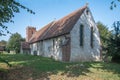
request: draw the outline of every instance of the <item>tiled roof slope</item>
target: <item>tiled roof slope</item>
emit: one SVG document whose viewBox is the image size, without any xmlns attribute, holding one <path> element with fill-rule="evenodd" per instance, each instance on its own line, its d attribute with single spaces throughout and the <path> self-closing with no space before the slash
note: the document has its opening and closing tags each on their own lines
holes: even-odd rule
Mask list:
<svg viewBox="0 0 120 80">
<path fill-rule="evenodd" d="M 29 43 L 27 42 L 21 42 L 22 49 L 30 49 Z"/>
<path fill-rule="evenodd" d="M 69 33 L 73 27 L 80 17 L 81 15 L 87 7 L 88 6 L 85 6 L 81 8 L 80 9 L 73 12 L 68 15 L 57 21 L 52 22 L 47 25 L 35 33 L 30 40 L 30 44 L 31 43 L 42 40 L 49 39 L 50 38 L 59 36 L 65 34 Z"/>
<path fill-rule="evenodd" d="M 49 24 L 45 26 L 41 29 L 34 33 L 29 42 L 29 43 L 36 42 L 43 39 L 44 35 L 45 35 L 49 28 L 53 23 L 52 21 L 50 24 L 49 22 Z"/>
</svg>

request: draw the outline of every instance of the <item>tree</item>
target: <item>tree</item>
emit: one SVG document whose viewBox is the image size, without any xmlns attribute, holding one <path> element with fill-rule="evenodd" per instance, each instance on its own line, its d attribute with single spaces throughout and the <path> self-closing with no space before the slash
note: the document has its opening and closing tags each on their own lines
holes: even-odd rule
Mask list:
<svg viewBox="0 0 120 80">
<path fill-rule="evenodd" d="M 16 53 L 19 53 L 20 52 L 20 48 L 21 40 L 23 39 L 19 33 L 14 33 L 16 34 L 12 34 L 12 36 L 10 36 L 7 46 L 7 48 L 11 50 L 15 50 Z"/>
<path fill-rule="evenodd" d="M 111 36 L 111 32 L 108 30 L 107 26 L 100 22 L 97 22 L 97 26 L 99 29 L 100 36 L 102 47 L 102 51 L 103 55 L 108 55 L 106 54 L 107 52 L 108 44 L 110 36 Z"/>
<path fill-rule="evenodd" d="M 34 12 L 28 8 L 22 5 L 18 2 L 15 0 L 0 0 L 0 28 L 1 26 L 0 32 L 0 36 L 5 35 L 7 34 L 3 33 L 6 31 L 6 33 L 10 33 L 7 29 L 8 27 L 3 24 L 11 22 L 13 23 L 14 21 L 11 19 L 14 17 L 14 13 L 19 13 L 20 12 L 20 8 L 24 9 L 28 12 L 32 14 L 35 14 L 35 12 Z"/>
<path fill-rule="evenodd" d="M 111 3 L 110 9 L 112 10 L 114 10 L 112 9 L 117 7 L 117 3 L 120 2 L 120 0 L 112 0 Z"/>
<path fill-rule="evenodd" d="M 113 27 L 112 34 L 110 38 L 110 41 L 108 47 L 109 45 L 108 49 L 109 53 L 111 53 L 113 63 L 114 62 L 120 62 L 120 21 L 116 21 L 115 23 L 114 21 Z"/>
</svg>

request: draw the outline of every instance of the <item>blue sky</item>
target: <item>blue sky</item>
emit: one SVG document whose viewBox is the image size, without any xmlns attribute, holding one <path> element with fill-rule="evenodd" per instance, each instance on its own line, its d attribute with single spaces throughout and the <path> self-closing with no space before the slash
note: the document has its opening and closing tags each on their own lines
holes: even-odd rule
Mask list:
<svg viewBox="0 0 120 80">
<path fill-rule="evenodd" d="M 13 17 L 14 23 L 10 23 L 6 24 L 9 28 L 7 29 L 13 33 L 17 32 L 21 34 L 21 36 L 25 38 L 26 36 L 26 27 L 28 26 L 32 26 L 36 27 L 37 30 L 44 26 L 50 22 L 56 19 L 57 20 L 76 10 L 83 6 L 87 3 L 89 3 L 89 7 L 95 20 L 95 22 L 101 21 L 101 22 L 109 27 L 111 27 L 114 21 L 120 20 L 119 19 L 120 15 L 119 12 L 120 14 L 119 8 L 120 8 L 118 5 L 114 10 L 110 10 L 110 2 L 113 0 L 16 0 L 18 1 L 25 6 L 33 10 L 36 14 L 34 15 L 30 14 L 24 10 L 23 9 L 19 10 L 22 12 L 15 14 L 15 15 L 14 19 Z M 10 34 L 6 35 L 8 36 L 0 36 L 0 40 L 8 40 L 10 36 Z"/>
</svg>

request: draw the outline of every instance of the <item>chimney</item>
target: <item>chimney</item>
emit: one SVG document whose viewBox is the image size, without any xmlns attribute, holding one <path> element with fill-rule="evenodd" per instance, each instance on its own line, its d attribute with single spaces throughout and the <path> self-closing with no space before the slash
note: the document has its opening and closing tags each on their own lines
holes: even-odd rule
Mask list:
<svg viewBox="0 0 120 80">
<path fill-rule="evenodd" d="M 26 29 L 26 42 L 30 42 L 29 41 L 32 36 L 36 31 L 36 28 L 34 27 L 28 26 Z"/>
</svg>

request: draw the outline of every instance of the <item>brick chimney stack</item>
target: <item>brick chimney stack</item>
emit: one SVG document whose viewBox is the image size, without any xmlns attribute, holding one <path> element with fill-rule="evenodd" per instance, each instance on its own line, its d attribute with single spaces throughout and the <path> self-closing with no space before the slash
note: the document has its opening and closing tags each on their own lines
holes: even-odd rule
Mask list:
<svg viewBox="0 0 120 80">
<path fill-rule="evenodd" d="M 36 31 L 36 28 L 34 27 L 28 26 L 26 29 L 26 42 L 30 42 L 29 41 L 32 36 Z"/>
</svg>

